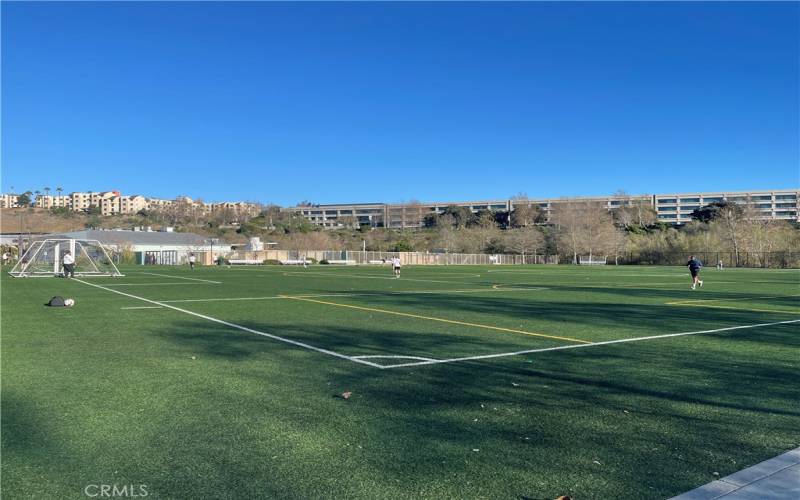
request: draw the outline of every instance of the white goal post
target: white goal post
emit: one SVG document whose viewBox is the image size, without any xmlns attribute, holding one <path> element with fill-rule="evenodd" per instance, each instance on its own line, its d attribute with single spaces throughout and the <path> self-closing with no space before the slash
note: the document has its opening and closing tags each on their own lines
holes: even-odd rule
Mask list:
<svg viewBox="0 0 800 500">
<path fill-rule="evenodd" d="M 606 256 L 597 256 L 590 255 L 586 256 L 578 256 L 578 265 L 607 265 L 607 260 Z"/>
<path fill-rule="evenodd" d="M 27 250 L 19 259 L 9 274 L 15 277 L 51 277 L 63 275 L 63 256 L 68 250 L 75 259 L 75 276 L 87 277 L 92 276 L 123 276 L 113 262 L 105 248 L 96 240 L 64 239 L 46 239 L 33 242 Z"/>
</svg>

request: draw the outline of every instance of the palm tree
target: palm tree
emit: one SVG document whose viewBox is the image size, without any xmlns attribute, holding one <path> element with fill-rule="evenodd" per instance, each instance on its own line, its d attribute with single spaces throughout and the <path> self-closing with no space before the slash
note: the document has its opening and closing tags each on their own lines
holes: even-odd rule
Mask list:
<svg viewBox="0 0 800 500">
<path fill-rule="evenodd" d="M 41 194 L 41 191 L 37 190 L 35 191 L 36 199 L 37 200 L 38 200 Z M 35 206 L 35 201 L 34 204 Z"/>
<path fill-rule="evenodd" d="M 59 186 L 56 189 L 56 190 L 59 194 L 59 197 L 63 191 L 63 188 Z"/>
</svg>

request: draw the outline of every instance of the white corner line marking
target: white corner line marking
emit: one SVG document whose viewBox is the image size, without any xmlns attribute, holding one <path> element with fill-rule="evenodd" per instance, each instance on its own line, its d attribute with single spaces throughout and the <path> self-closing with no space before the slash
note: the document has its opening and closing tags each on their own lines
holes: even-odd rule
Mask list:
<svg viewBox="0 0 800 500">
<path fill-rule="evenodd" d="M 513 352 L 483 355 L 446 359 L 426 361 L 422 361 L 414 363 L 404 363 L 392 365 L 383 365 L 384 369 L 458 362 L 479 360 L 513 356 L 525 354 L 581 348 L 586 348 L 613 344 L 651 340 L 673 337 L 703 334 L 754 328 L 786 324 L 798 323 L 800 320 L 789 320 L 785 321 L 721 328 L 717 329 L 687 332 L 641 337 L 636 337 L 624 339 L 596 342 L 589 344 L 579 344 L 527 350 Z"/>
<path fill-rule="evenodd" d="M 75 279 L 75 281 L 97 288 L 132 298 L 194 316 L 237 329 L 282 342 L 350 361 L 378 368 L 384 368 L 383 366 L 369 361 L 358 359 L 333 351 L 317 347 L 301 342 L 289 339 L 272 334 L 260 331 L 212 317 L 153 300 L 127 293 L 84 281 L 80 279 Z"/>
<path fill-rule="evenodd" d="M 353 359 L 410 359 L 424 361 L 438 361 L 437 359 L 431 358 L 415 356 L 399 355 L 362 355 L 358 356 L 353 356 Z"/>
</svg>

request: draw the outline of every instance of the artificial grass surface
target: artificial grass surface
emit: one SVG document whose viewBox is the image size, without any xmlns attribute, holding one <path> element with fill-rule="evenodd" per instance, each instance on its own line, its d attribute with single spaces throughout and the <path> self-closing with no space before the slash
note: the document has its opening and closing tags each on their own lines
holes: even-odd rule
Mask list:
<svg viewBox="0 0 800 500">
<path fill-rule="evenodd" d="M 576 268 L 566 266 L 405 268 L 401 280 L 391 279 L 387 268 L 208 268 L 130 267 L 124 277 L 86 279 L 106 290 L 68 279 L 2 279 L 2 493 L 9 498 L 80 498 L 88 484 L 145 485 L 152 498 L 554 498 L 565 493 L 577 498 L 666 498 L 800 445 L 800 338 L 797 323 L 451 363 L 381 369 L 288 344 L 112 292 L 116 290 L 169 305 L 349 356 L 409 356 L 444 359 L 577 344 L 523 332 L 594 342 L 800 319 L 799 272 L 737 269 L 704 271 L 705 287 L 691 292 L 685 269 L 664 267 Z M 74 309 L 53 309 L 42 306 L 53 294 L 76 298 Z M 367 358 L 382 365 L 416 361 L 398 358 Z M 334 396 L 352 390 L 349 401 Z"/>
</svg>

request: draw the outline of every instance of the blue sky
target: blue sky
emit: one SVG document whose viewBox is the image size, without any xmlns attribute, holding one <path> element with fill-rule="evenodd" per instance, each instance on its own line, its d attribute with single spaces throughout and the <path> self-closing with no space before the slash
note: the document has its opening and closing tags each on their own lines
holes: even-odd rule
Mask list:
<svg viewBox="0 0 800 500">
<path fill-rule="evenodd" d="M 182 194 L 211 201 L 240 199 L 289 205 L 304 200 L 321 203 L 505 198 L 521 191 L 533 196 L 607 195 L 621 188 L 633 193 L 729 190 L 798 187 L 799 175 L 800 4 L 792 3 L 191 3 L 2 3 L 2 190 L 64 186 L 65 191 L 118 189 L 124 192 L 166 197 Z"/>
</svg>

